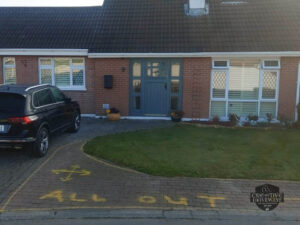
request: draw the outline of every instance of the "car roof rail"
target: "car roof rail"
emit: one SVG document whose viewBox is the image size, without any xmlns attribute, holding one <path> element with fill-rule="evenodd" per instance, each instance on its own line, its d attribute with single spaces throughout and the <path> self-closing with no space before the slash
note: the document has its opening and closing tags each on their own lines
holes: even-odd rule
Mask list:
<svg viewBox="0 0 300 225">
<path fill-rule="evenodd" d="M 37 85 L 26 88 L 25 91 L 28 91 L 35 88 L 40 87 L 47 86 L 51 86 L 48 84 L 40 84 L 42 85 Z"/>
</svg>

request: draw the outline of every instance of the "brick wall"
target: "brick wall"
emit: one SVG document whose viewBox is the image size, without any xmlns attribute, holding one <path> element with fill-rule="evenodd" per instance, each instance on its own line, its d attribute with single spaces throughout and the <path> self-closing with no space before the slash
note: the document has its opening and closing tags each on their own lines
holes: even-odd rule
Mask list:
<svg viewBox="0 0 300 225">
<path fill-rule="evenodd" d="M 185 58 L 183 61 L 184 72 L 183 77 L 183 110 L 185 114 L 184 118 L 185 117 L 190 118 L 209 118 L 210 93 L 210 86 L 211 64 L 211 58 Z"/>
<path fill-rule="evenodd" d="M 300 57 L 282 57 L 281 60 L 280 83 L 279 94 L 279 99 L 278 116 L 279 120 L 282 117 L 292 120 L 296 119 L 295 118 L 296 101 L 297 85 L 298 69 L 298 65 L 300 61 Z"/>
<path fill-rule="evenodd" d="M 120 109 L 122 115 L 129 115 L 129 59 L 92 59 L 86 58 L 86 91 L 65 91 L 66 94 L 79 102 L 83 113 L 88 114 L 104 114 L 102 107 L 103 104 L 110 104 L 110 107 L 115 107 Z M 183 110 L 187 118 L 209 118 L 210 92 L 211 58 L 184 58 L 183 63 L 184 74 L 183 77 Z M 298 65 L 300 61 L 300 57 L 283 57 L 281 61 L 280 86 L 279 95 L 279 107 L 278 112 L 279 118 L 282 116 L 289 119 L 294 119 L 295 115 L 297 82 L 298 70 Z M 16 56 L 17 84 L 38 84 L 39 80 L 38 75 L 38 57 L 34 56 Z M 113 75 L 114 79 L 113 89 L 104 89 L 104 75 Z M 2 61 L 3 57 L 0 57 L 0 83 L 3 83 L 3 65 Z"/>
<path fill-rule="evenodd" d="M 115 107 L 119 109 L 122 116 L 125 116 L 129 114 L 129 59 L 96 59 L 95 64 L 95 102 L 96 112 L 100 114 L 104 114 L 104 110 L 102 108 L 102 104 L 108 104 L 112 107 Z M 104 75 L 113 75 L 113 89 L 104 89 Z"/>
<path fill-rule="evenodd" d="M 66 95 L 70 96 L 74 100 L 76 100 L 80 104 L 82 113 L 91 114 L 95 113 L 94 88 L 94 81 L 93 79 L 95 71 L 95 66 L 94 59 L 85 58 L 85 62 L 86 70 L 85 69 L 86 77 L 86 85 L 87 91 L 64 91 Z M 17 84 L 39 84 L 38 57 L 36 56 L 15 56 L 16 64 Z M 1 57 L 0 70 L 0 84 L 3 80 L 3 69 L 2 67 L 3 63 Z"/>
<path fill-rule="evenodd" d="M 16 56 L 15 58 L 16 64 L 16 68 L 17 84 L 29 84 L 29 85 L 33 84 L 37 84 L 39 83 L 38 68 L 38 57 L 36 56 Z"/>
<path fill-rule="evenodd" d="M 86 81 L 86 91 L 64 91 L 65 94 L 75 100 L 80 104 L 81 112 L 81 113 L 86 114 L 95 114 L 95 97 L 94 93 L 96 84 L 95 84 L 94 80 L 95 72 L 95 59 L 93 59 L 85 58 L 85 74 L 86 78 L 85 83 Z"/>
</svg>

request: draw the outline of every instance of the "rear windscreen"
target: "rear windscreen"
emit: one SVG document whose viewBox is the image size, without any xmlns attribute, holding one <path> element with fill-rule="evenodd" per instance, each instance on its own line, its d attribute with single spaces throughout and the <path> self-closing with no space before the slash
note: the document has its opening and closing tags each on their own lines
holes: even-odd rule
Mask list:
<svg viewBox="0 0 300 225">
<path fill-rule="evenodd" d="M 7 113 L 15 115 L 24 113 L 25 101 L 25 97 L 21 95 L 17 94 L 5 93 L 0 93 L 0 112 L 2 115 Z"/>
</svg>

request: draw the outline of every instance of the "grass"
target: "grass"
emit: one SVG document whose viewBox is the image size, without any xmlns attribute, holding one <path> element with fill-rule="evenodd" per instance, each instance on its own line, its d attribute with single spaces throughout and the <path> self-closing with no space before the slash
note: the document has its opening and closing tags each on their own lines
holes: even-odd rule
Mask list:
<svg viewBox="0 0 300 225">
<path fill-rule="evenodd" d="M 84 148 L 85 152 L 96 157 L 107 160 L 119 165 L 129 167 L 142 172 L 150 174 L 170 177 L 179 176 L 210 178 L 256 179 L 279 180 L 300 180 L 300 130 L 292 129 L 273 129 L 235 128 L 205 128 L 192 125 L 177 125 L 170 128 L 155 129 L 146 131 L 141 131 L 98 137 L 88 142 Z"/>
</svg>

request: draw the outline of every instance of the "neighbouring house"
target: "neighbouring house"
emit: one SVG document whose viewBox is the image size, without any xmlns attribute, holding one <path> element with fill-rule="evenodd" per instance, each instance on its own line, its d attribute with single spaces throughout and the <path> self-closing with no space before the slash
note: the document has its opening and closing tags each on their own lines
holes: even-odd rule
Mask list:
<svg viewBox="0 0 300 225">
<path fill-rule="evenodd" d="M 240 116 L 256 115 L 263 119 L 270 113 L 274 119 L 282 118 L 293 120 L 297 117 L 296 106 L 299 102 L 300 69 L 300 0 L 295 0 L 105 0 L 103 6 L 93 7 L 52 7 L 46 8 L 36 7 L 0 7 L 0 60 L 2 61 L 0 71 L 0 83 L 35 84 L 54 84 L 80 103 L 83 114 L 104 114 L 107 107 L 119 108 L 123 117 L 168 117 L 172 111 L 180 110 L 184 111 L 186 119 L 194 119 L 207 120 L 215 116 L 226 120 L 231 113 Z"/>
</svg>

